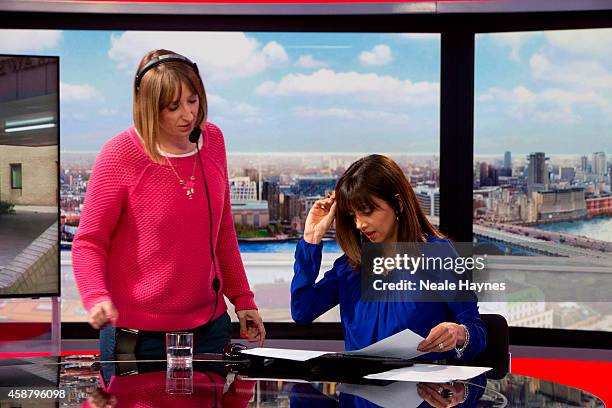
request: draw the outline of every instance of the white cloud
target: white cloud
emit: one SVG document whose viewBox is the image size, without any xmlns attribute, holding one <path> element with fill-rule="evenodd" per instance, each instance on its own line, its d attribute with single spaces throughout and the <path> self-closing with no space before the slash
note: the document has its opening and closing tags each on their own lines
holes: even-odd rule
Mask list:
<svg viewBox="0 0 612 408">
<path fill-rule="evenodd" d="M 71 119 L 77 121 L 83 121 L 90 118 L 87 116 L 85 114 L 73 112 L 67 114 L 66 118 Z"/>
<path fill-rule="evenodd" d="M 289 62 L 289 58 L 285 50 L 282 45 L 274 41 L 271 41 L 264 46 L 262 50 L 262 54 L 268 67 L 280 67 L 284 66 Z"/>
<path fill-rule="evenodd" d="M 518 104 L 525 105 L 533 105 L 537 100 L 537 95 L 533 92 L 523 86 L 516 86 L 512 91 L 512 95 Z"/>
<path fill-rule="evenodd" d="M 92 100 L 98 96 L 98 92 L 94 86 L 87 84 L 73 84 L 62 82 L 60 84 L 60 97 L 62 101 L 79 101 Z"/>
<path fill-rule="evenodd" d="M 209 106 L 222 105 L 227 103 L 226 99 L 218 95 L 210 93 L 207 93 L 206 96 L 207 102 Z"/>
<path fill-rule="evenodd" d="M 245 103 L 235 103 L 232 110 L 234 114 L 244 116 L 253 117 L 258 115 L 259 113 L 259 108 L 256 107 L 252 105 Z"/>
<path fill-rule="evenodd" d="M 105 116 L 115 116 L 118 114 L 118 110 L 114 108 L 102 108 L 97 111 L 98 115 Z"/>
<path fill-rule="evenodd" d="M 116 63 L 119 69 L 130 74 L 134 73 L 141 58 L 148 52 L 155 49 L 165 48 L 182 54 L 197 63 L 204 80 L 211 79 L 227 79 L 252 76 L 267 69 L 286 65 L 289 59 L 283 46 L 273 40 L 263 45 L 254 38 L 239 32 L 148 32 L 130 31 L 117 35 L 111 35 L 111 47 L 108 53 L 110 59 Z"/>
<path fill-rule="evenodd" d="M 550 45 L 562 51 L 580 54 L 609 58 L 612 53 L 612 29 L 588 29 L 586 30 L 574 30 L 554 31 L 546 32 L 545 35 Z"/>
<path fill-rule="evenodd" d="M 37 52 L 57 47 L 62 38 L 62 31 L 58 30 L 17 30 L 8 29 L 4 30 L 0 30 L 0 52 L 7 53 Z"/>
<path fill-rule="evenodd" d="M 295 65 L 304 68 L 319 68 L 326 67 L 328 64 L 322 61 L 316 60 L 312 55 L 308 54 L 307 55 L 303 55 L 299 57 Z"/>
<path fill-rule="evenodd" d="M 334 108 L 320 109 L 305 107 L 297 107 L 293 109 L 293 113 L 295 116 L 312 118 L 313 117 L 327 117 L 343 119 L 354 119 L 356 116 L 354 112 L 350 110 L 341 108 Z"/>
<path fill-rule="evenodd" d="M 243 121 L 251 124 L 253 120 L 260 118 L 260 110 L 258 107 L 242 102 L 229 101 L 221 96 L 214 94 L 207 94 L 207 99 L 209 107 L 209 114 L 218 118 L 223 117 L 225 122 L 226 120 L 237 121 Z"/>
<path fill-rule="evenodd" d="M 362 64 L 370 66 L 378 66 L 385 65 L 391 62 L 393 58 L 391 50 L 389 46 L 382 44 L 380 44 L 373 47 L 372 51 L 365 51 L 360 54 L 359 59 Z"/>
<path fill-rule="evenodd" d="M 558 62 L 551 61 L 547 56 L 541 53 L 537 53 L 530 56 L 529 65 L 534 79 L 546 81 L 551 81 L 574 86 L 583 89 L 591 89 L 608 88 L 612 87 L 612 73 L 598 61 L 590 60 L 571 61 L 567 62 L 565 60 Z"/>
<path fill-rule="evenodd" d="M 324 109 L 307 107 L 300 106 L 292 109 L 294 115 L 299 117 L 316 118 L 329 118 L 351 120 L 355 121 L 364 120 L 368 121 L 385 120 L 385 123 L 404 123 L 409 122 L 409 115 L 392 112 L 373 110 L 358 110 L 342 108 L 328 108 Z"/>
<path fill-rule="evenodd" d="M 373 73 L 338 72 L 328 69 L 321 69 L 313 73 L 307 74 L 291 74 L 284 76 L 279 82 L 265 81 L 256 88 L 257 93 L 263 95 L 302 95 L 353 96 L 377 102 L 400 103 L 410 103 L 416 105 L 428 105 L 437 104 L 439 100 L 439 82 L 413 82 L 409 80 L 402 80 L 389 76 L 383 76 Z"/>
<path fill-rule="evenodd" d="M 509 56 L 512 60 L 516 61 L 520 61 L 520 52 L 522 47 L 530 40 L 538 36 L 541 36 L 541 33 L 533 32 L 515 32 L 511 33 L 496 33 L 491 35 L 491 37 L 494 41 L 503 46 L 509 47 L 511 51 L 510 52 Z M 489 36 L 488 34 L 485 36 Z"/>
<path fill-rule="evenodd" d="M 608 100 L 593 92 L 578 92 L 555 88 L 550 88 L 539 92 L 535 92 L 521 85 L 510 89 L 491 88 L 485 93 L 477 97 L 478 102 L 484 106 L 489 106 L 504 113 L 513 118 L 521 120 L 550 123 L 577 123 L 583 119 L 574 111 L 578 107 L 596 107 L 606 111 L 611 107 Z"/>
<path fill-rule="evenodd" d="M 579 93 L 561 89 L 547 89 L 539 93 L 538 98 L 545 102 L 557 104 L 570 110 L 573 105 L 585 104 L 597 106 L 603 109 L 607 108 L 609 105 L 609 101 L 592 91 Z"/>
</svg>

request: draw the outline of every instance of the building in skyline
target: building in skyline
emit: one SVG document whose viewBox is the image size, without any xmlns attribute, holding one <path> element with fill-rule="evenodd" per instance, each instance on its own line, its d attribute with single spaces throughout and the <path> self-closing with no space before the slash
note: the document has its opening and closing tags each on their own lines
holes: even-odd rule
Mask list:
<svg viewBox="0 0 612 408">
<path fill-rule="evenodd" d="M 582 155 L 580 159 L 580 165 L 581 169 L 585 174 L 589 172 L 588 165 L 588 158 L 586 155 Z"/>
<path fill-rule="evenodd" d="M 607 171 L 607 165 L 606 156 L 605 152 L 594 152 L 592 160 L 592 169 L 591 173 L 600 176 L 604 176 Z"/>
<path fill-rule="evenodd" d="M 504 168 L 512 168 L 512 162 L 511 153 L 510 151 L 506 151 L 504 154 Z"/>
<path fill-rule="evenodd" d="M 316 176 L 299 176 L 296 180 L 292 188 L 293 193 L 303 196 L 311 196 L 324 195 L 325 191 L 334 190 L 337 179 L 336 177 Z"/>
<path fill-rule="evenodd" d="M 303 200 L 300 200 L 299 195 L 289 192 L 281 192 L 279 196 L 280 210 L 281 219 L 280 220 L 284 223 L 295 223 L 295 219 L 298 218 L 299 219 L 301 214 L 303 210 L 302 208 Z"/>
<path fill-rule="evenodd" d="M 480 187 L 488 185 L 487 183 L 488 173 L 488 163 L 486 162 L 481 162 L 479 166 L 479 183 Z"/>
<path fill-rule="evenodd" d="M 560 179 L 563 181 L 573 182 L 575 180 L 576 172 L 574 168 L 572 167 L 561 167 L 560 170 Z"/>
<path fill-rule="evenodd" d="M 527 173 L 527 186 L 529 194 L 534 191 L 545 189 L 548 187 L 549 181 L 546 161 L 550 159 L 546 157 L 545 152 L 537 152 L 535 153 L 531 153 L 527 158 L 528 162 Z"/>
<path fill-rule="evenodd" d="M 535 206 L 536 221 L 548 222 L 569 220 L 582 218 L 587 215 L 587 211 L 585 199 L 585 189 L 582 187 L 576 187 L 565 189 L 555 189 L 543 191 L 533 191 L 532 196 L 533 202 Z"/>
<path fill-rule="evenodd" d="M 434 216 L 438 217 L 440 213 L 440 197 L 439 188 L 421 184 L 416 186 L 414 190 L 418 201 L 421 207 L 424 211 L 427 216 Z"/>
<path fill-rule="evenodd" d="M 268 204 L 266 201 L 254 200 L 249 201 L 232 202 L 231 207 L 233 219 L 235 224 L 240 225 L 250 226 L 258 228 L 267 228 L 269 224 L 269 217 Z"/>
<path fill-rule="evenodd" d="M 230 179 L 229 178 L 230 196 L 230 200 L 233 204 L 235 202 L 250 201 L 254 201 L 258 200 L 257 187 L 257 183 L 253 181 L 248 177 L 235 177 Z"/>
<path fill-rule="evenodd" d="M 263 181 L 262 186 L 262 199 L 268 202 L 269 213 L 269 217 L 270 221 L 275 222 L 280 221 L 280 186 L 277 179 L 276 181 L 274 178 L 270 178 Z"/>
<path fill-rule="evenodd" d="M 261 171 L 255 168 L 244 168 L 243 171 L 243 176 L 248 178 L 256 183 L 256 192 L 257 200 L 261 200 L 263 198 L 261 197 L 262 191 L 262 185 L 263 179 L 262 181 Z"/>
<path fill-rule="evenodd" d="M 505 176 L 510 177 L 512 176 L 512 159 L 511 152 L 507 150 L 504 154 L 504 158 L 503 167 L 500 173 L 501 176 Z"/>
</svg>

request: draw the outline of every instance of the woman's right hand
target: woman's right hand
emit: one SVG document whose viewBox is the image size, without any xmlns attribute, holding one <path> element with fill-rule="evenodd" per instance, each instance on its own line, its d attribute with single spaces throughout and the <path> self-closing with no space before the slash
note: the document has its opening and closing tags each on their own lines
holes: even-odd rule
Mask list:
<svg viewBox="0 0 612 408">
<path fill-rule="evenodd" d="M 111 300 L 107 301 L 103 301 L 98 303 L 91 308 L 89 312 L 88 319 L 89 324 L 96 329 L 100 329 L 107 325 L 109 322 L 115 326 L 118 316 L 118 312 Z"/>
<path fill-rule="evenodd" d="M 312 244 L 317 244 L 321 242 L 324 235 L 329 229 L 333 222 L 335 216 L 336 204 L 334 197 L 333 196 L 328 198 L 316 201 L 310 209 L 305 223 L 304 238 L 305 241 Z"/>
</svg>

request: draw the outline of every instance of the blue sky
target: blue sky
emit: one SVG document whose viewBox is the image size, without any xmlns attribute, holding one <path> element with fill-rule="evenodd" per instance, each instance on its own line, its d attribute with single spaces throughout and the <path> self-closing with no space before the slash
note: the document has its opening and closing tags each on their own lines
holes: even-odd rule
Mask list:
<svg viewBox="0 0 612 408">
<path fill-rule="evenodd" d="M 439 150 L 439 87 L 440 43 L 438 35 L 350 33 L 224 33 L 0 30 L 0 53 L 59 55 L 61 82 L 61 150 L 98 150 L 105 141 L 131 125 L 132 82 L 137 63 L 145 52 L 157 48 L 170 48 L 198 62 L 209 97 L 209 119 L 222 127 L 229 152 L 307 151 L 312 152 L 390 152 L 431 153 Z M 582 154 L 597 151 L 612 152 L 612 29 L 566 32 L 490 34 L 477 36 L 475 144 L 477 154 L 501 154 L 506 150 L 521 153 L 538 150 L 553 154 Z"/>
</svg>

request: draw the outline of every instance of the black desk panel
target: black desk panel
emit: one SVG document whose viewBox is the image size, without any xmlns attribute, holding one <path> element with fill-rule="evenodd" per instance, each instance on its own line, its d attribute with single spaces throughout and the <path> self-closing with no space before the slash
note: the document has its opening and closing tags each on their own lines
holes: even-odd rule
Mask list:
<svg viewBox="0 0 612 408">
<path fill-rule="evenodd" d="M 348 373 L 311 372 L 302 364 L 255 361 L 232 363 L 227 361 L 211 362 L 194 362 L 192 371 L 180 378 L 187 386 L 185 395 L 168 393 L 169 381 L 175 381 L 176 377 L 168 378 L 166 361 L 138 361 L 129 356 L 119 356 L 120 362 L 100 363 L 95 356 L 80 356 L 0 360 L 0 407 L 230 407 L 234 408 L 253 407 L 380 407 L 422 408 L 435 406 L 484 407 L 604 407 L 603 401 L 579 389 L 530 377 L 501 373 L 482 375 L 467 381 L 444 384 L 357 380 Z"/>
</svg>

